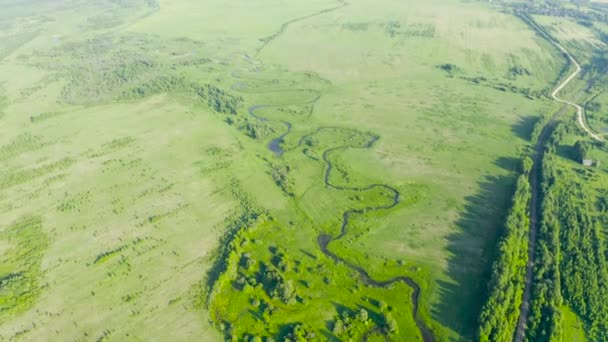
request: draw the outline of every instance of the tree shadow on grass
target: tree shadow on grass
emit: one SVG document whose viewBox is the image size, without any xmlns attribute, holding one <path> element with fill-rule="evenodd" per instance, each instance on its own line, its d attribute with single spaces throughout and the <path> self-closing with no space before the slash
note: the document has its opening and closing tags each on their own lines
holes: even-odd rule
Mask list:
<svg viewBox="0 0 608 342">
<path fill-rule="evenodd" d="M 530 141 L 532 137 L 532 132 L 536 123 L 540 120 L 540 116 L 535 116 L 530 115 L 519 118 L 521 119 L 518 122 L 511 126 L 511 131 L 517 135 L 520 138 L 527 141 Z"/>
<path fill-rule="evenodd" d="M 498 240 L 503 232 L 504 222 L 515 186 L 515 174 L 501 176 L 486 176 L 479 184 L 479 189 L 478 193 L 465 199 L 465 206 L 457 222 L 458 231 L 448 236 L 449 243 L 448 247 L 451 257 L 448 263 L 448 275 L 452 282 L 437 281 L 440 297 L 440 302 L 432 308 L 431 313 L 434 320 L 458 333 L 468 340 L 474 339 L 477 331 L 479 313 L 487 297 L 488 290 L 487 286 Z M 494 162 L 512 172 L 511 167 L 516 163 L 504 158 L 500 158 Z"/>
<path fill-rule="evenodd" d="M 522 161 L 518 158 L 510 157 L 498 157 L 494 162 L 494 164 L 500 167 L 505 170 L 513 172 L 515 172 L 521 168 Z"/>
<path fill-rule="evenodd" d="M 578 160 L 577 161 L 576 152 L 574 146 L 565 144 L 561 144 L 557 146 L 556 150 L 556 154 L 565 159 L 573 161 L 579 163 L 582 161 Z"/>
</svg>

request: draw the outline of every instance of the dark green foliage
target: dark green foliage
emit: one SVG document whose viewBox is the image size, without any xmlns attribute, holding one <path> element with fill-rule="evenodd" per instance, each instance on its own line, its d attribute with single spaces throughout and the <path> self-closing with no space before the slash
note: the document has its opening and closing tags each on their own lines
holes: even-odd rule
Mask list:
<svg viewBox="0 0 608 342">
<path fill-rule="evenodd" d="M 215 111 L 220 113 L 233 114 L 231 115 L 237 114 L 238 109 L 243 101 L 242 97 L 231 95 L 221 89 L 209 84 L 206 84 L 201 86 L 193 85 L 192 87 L 194 91 L 201 99 L 205 100 L 208 106 Z"/>
<path fill-rule="evenodd" d="M 249 270 L 250 269 L 254 266 L 256 262 L 251 257 L 249 253 L 245 253 L 241 258 L 239 265 L 245 269 L 245 270 Z"/>
<path fill-rule="evenodd" d="M 575 157 L 577 161 L 582 163 L 588 156 L 588 154 L 591 148 L 591 144 L 587 143 L 589 142 L 579 140 L 575 143 L 574 148 Z"/>
<path fill-rule="evenodd" d="M 128 246 L 124 245 L 108 251 L 106 251 L 101 253 L 97 255 L 93 263 L 96 264 L 100 264 L 110 259 L 111 257 L 115 256 L 127 247 Z"/>
<path fill-rule="evenodd" d="M 35 123 L 43 121 L 49 119 L 59 116 L 63 113 L 60 112 L 47 112 L 39 114 L 30 116 L 30 121 L 31 123 Z"/>
<path fill-rule="evenodd" d="M 24 310 L 33 305 L 41 290 L 39 283 L 41 275 L 41 262 L 49 243 L 49 239 L 43 228 L 41 217 L 35 216 L 31 217 L 23 217 L 0 233 L 0 240 L 10 247 L 2 254 L 2 266 L 0 270 L 0 322 L 4 315 L 9 315 Z"/>
<path fill-rule="evenodd" d="M 516 327 L 525 285 L 526 266 L 528 258 L 529 210 L 529 206 L 531 195 L 530 186 L 528 182 L 528 173 L 531 168 L 531 162 L 528 157 L 522 161 L 525 172 L 518 179 L 510 210 L 505 225 L 505 233 L 498 246 L 498 257 L 493 266 L 492 275 L 489 285 L 489 297 L 481 312 L 479 336 L 480 341 L 511 341 Z"/>
<path fill-rule="evenodd" d="M 258 278 L 260 278 L 269 297 L 276 300 L 280 300 L 285 304 L 295 304 L 297 296 L 296 290 L 292 280 L 290 279 L 285 279 L 281 271 L 273 267 L 269 267 L 263 264 L 260 270 L 260 274 Z"/>
<path fill-rule="evenodd" d="M 437 67 L 442 70 L 446 72 L 451 76 L 452 76 L 456 73 L 460 72 L 460 68 L 456 65 L 448 63 L 446 63 L 438 66 Z"/>
<path fill-rule="evenodd" d="M 393 334 L 398 332 L 398 325 L 396 321 L 392 316 L 390 312 L 382 313 L 382 317 L 384 324 L 385 329 L 390 333 Z"/>
<path fill-rule="evenodd" d="M 254 120 L 248 119 L 245 123 L 238 128 L 242 131 L 249 137 L 255 139 L 264 139 L 274 134 L 275 132 L 273 128 L 266 122 L 258 121 L 260 120 Z"/>
<path fill-rule="evenodd" d="M 219 289 L 218 281 L 225 279 L 230 279 L 232 272 L 228 269 L 230 265 L 239 265 L 239 256 L 243 239 L 242 233 L 245 229 L 253 227 L 255 222 L 263 217 L 266 213 L 258 209 L 257 206 L 246 192 L 242 190 L 239 180 L 233 178 L 230 183 L 229 190 L 230 194 L 239 202 L 240 210 L 227 216 L 226 221 L 227 230 L 220 241 L 218 254 L 213 265 L 208 272 L 206 281 L 208 285 L 205 290 L 200 293 L 197 299 L 197 305 L 208 305 L 213 297 L 213 289 Z"/>
<path fill-rule="evenodd" d="M 560 164 L 557 156 L 552 152 L 561 141 L 564 129 L 558 127 L 547 149 L 542 166 L 542 217 L 536 252 L 535 275 L 528 325 L 528 338 L 535 341 L 553 341 L 561 338 L 561 314 L 558 307 L 564 302 L 583 319 L 589 339 L 593 341 L 603 341 L 608 340 L 608 284 L 606 245 L 601 225 L 602 221 L 593 215 L 597 202 L 593 193 L 583 179 L 576 172 L 572 172 Z M 577 148 L 584 152 L 585 148 L 579 140 Z"/>
<path fill-rule="evenodd" d="M 515 79 L 520 76 L 531 76 L 532 74 L 529 70 L 524 67 L 518 66 L 513 66 L 508 70 L 506 78 L 511 79 Z"/>
<path fill-rule="evenodd" d="M 209 59 L 195 56 L 184 51 L 194 51 L 200 47 L 199 43 L 188 39 L 164 40 L 159 37 L 137 34 L 124 34 L 116 38 L 104 35 L 95 37 L 84 42 L 64 44 L 48 52 L 39 52 L 30 57 L 37 66 L 68 74 L 69 81 L 62 90 L 61 101 L 73 104 L 90 104 L 116 100 L 135 100 L 163 93 L 172 92 L 194 94 L 216 112 L 236 115 L 243 99 L 239 96 L 234 96 L 211 84 L 199 84 L 198 80 L 176 71 L 179 67 L 209 63 Z M 31 116 L 31 121 L 35 122 L 46 118 L 46 115 Z M 129 49 L 123 48 L 129 45 Z"/>
<path fill-rule="evenodd" d="M 129 100 L 143 98 L 167 92 L 192 92 L 211 109 L 219 113 L 222 113 L 235 115 L 240 107 L 243 100 L 241 96 L 235 96 L 227 93 L 223 90 L 210 84 L 205 84 L 201 85 L 188 82 L 183 76 L 159 76 L 128 89 L 123 92 L 120 98 Z"/>
<path fill-rule="evenodd" d="M 271 173 L 272 177 L 276 184 L 280 187 L 283 192 L 289 196 L 294 196 L 293 182 L 289 176 L 290 168 L 288 165 L 275 164 L 272 167 Z"/>
<path fill-rule="evenodd" d="M 332 332 L 333 334 L 346 340 L 353 337 L 358 333 L 364 332 L 368 330 L 368 326 L 371 321 L 367 309 L 361 308 L 358 312 L 347 309 L 343 309 L 340 313 L 334 320 L 332 323 Z M 377 322 L 381 325 L 387 325 L 385 321 Z"/>
<path fill-rule="evenodd" d="M 562 319 L 559 307 L 562 302 L 560 287 L 560 272 L 557 260 L 559 253 L 559 223 L 553 218 L 546 214 L 554 210 L 554 201 L 551 199 L 552 195 L 547 192 L 548 187 L 555 179 L 547 171 L 549 155 L 546 155 L 543 161 L 542 180 L 543 184 L 542 197 L 542 219 L 539 227 L 535 252 L 534 281 L 532 288 L 527 333 L 530 340 L 535 341 L 551 341 L 555 339 L 561 339 L 561 324 Z"/>
<path fill-rule="evenodd" d="M 316 333 L 305 325 L 300 323 L 295 323 L 297 324 L 293 324 L 284 340 L 286 342 L 307 342 L 312 340 L 316 338 Z"/>
<path fill-rule="evenodd" d="M 601 103 L 593 101 L 588 103 L 585 106 L 585 110 L 588 112 L 599 112 L 602 108 Z"/>
<path fill-rule="evenodd" d="M 134 87 L 125 90 L 120 97 L 123 99 L 135 99 L 142 98 L 171 91 L 179 90 L 184 91 L 187 87 L 187 83 L 184 77 L 172 76 L 159 76 L 144 82 Z"/>
</svg>

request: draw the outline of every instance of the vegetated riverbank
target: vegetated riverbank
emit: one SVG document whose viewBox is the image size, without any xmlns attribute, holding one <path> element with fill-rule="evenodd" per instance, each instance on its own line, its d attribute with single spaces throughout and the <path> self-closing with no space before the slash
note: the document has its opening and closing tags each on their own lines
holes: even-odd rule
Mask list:
<svg viewBox="0 0 608 342">
<path fill-rule="evenodd" d="M 357 272 L 365 285 L 384 288 L 401 281 L 412 289 L 411 299 L 413 304 L 412 313 L 413 317 L 422 337 L 425 342 L 431 342 L 435 340 L 432 330 L 421 320 L 418 314 L 419 304 L 421 293 L 420 287 L 412 278 L 405 276 L 399 276 L 383 281 L 379 281 L 372 278 L 363 268 L 351 263 L 339 256 L 329 250 L 329 246 L 331 242 L 342 238 L 348 233 L 348 226 L 350 217 L 356 215 L 378 210 L 387 210 L 392 208 L 399 204 L 400 194 L 397 190 L 385 184 L 372 184 L 365 187 L 352 187 L 348 188 L 336 185 L 330 182 L 330 174 L 333 168 L 329 156 L 332 152 L 349 148 L 372 148 L 374 144 L 380 137 L 374 135 L 364 146 L 355 146 L 347 145 L 335 147 L 328 149 L 323 152 L 323 160 L 326 164 L 326 168 L 323 180 L 325 185 L 336 190 L 348 190 L 360 192 L 374 189 L 375 188 L 381 188 L 393 194 L 391 203 L 385 205 L 371 206 L 361 209 L 350 209 L 344 212 L 339 236 L 333 237 L 327 234 L 320 234 L 317 240 L 321 251 L 336 262 L 340 262 Z M 281 146 L 284 139 L 291 131 L 292 125 L 286 121 L 280 121 L 287 129 L 285 133 L 275 138 L 268 144 L 268 148 L 279 157 L 285 153 Z M 256 119 L 265 122 L 269 120 L 265 117 L 255 114 L 257 110 L 270 107 L 271 105 L 260 104 L 248 107 L 248 113 Z M 306 134 L 299 141 L 298 145 L 299 147 L 310 134 Z M 331 127 L 320 127 L 315 132 L 326 129 Z"/>
<path fill-rule="evenodd" d="M 421 287 L 409 276 L 394 276 L 384 280 L 374 279 L 365 269 L 330 249 L 330 243 L 348 236 L 351 221 L 354 217 L 389 210 L 400 204 L 401 194 L 399 190 L 386 184 L 375 183 L 363 186 L 341 186 L 330 181 L 337 169 L 342 177 L 342 166 L 336 167 L 332 161 L 332 155 L 347 149 L 371 149 L 379 136 L 349 128 L 335 127 L 319 127 L 301 136 L 291 147 L 285 148 L 282 143 L 292 131 L 292 123 L 287 115 L 278 118 L 265 116 L 264 110 L 277 111 L 284 106 L 297 105 L 303 106 L 312 105 L 320 99 L 320 94 L 288 104 L 283 98 L 280 104 L 266 103 L 252 105 L 246 110 L 249 117 L 260 124 L 276 127 L 278 123 L 287 129 L 278 136 L 265 135 L 265 139 L 270 139 L 267 148 L 279 158 L 271 163 L 286 163 L 282 157 L 295 157 L 285 153 L 300 153 L 308 163 L 324 163 L 323 179 L 324 189 L 349 196 L 361 202 L 356 206 L 346 207 L 341 212 L 339 232 L 336 236 L 323 232 L 317 235 L 317 249 L 328 258 L 323 261 L 324 267 L 346 269 L 358 278 L 355 283 L 366 288 L 390 291 L 396 285 L 401 284 L 411 289 L 411 296 L 406 300 L 387 308 L 379 304 L 380 313 L 375 313 L 369 309 L 363 309 L 363 313 L 357 314 L 358 324 L 348 323 L 349 309 L 338 309 L 341 318 L 329 326 L 336 335 L 348 332 L 349 336 L 358 336 L 365 339 L 372 334 L 381 334 L 388 338 L 398 333 L 399 326 L 391 314 L 405 315 L 401 308 L 411 305 L 410 318 L 418 331 L 417 335 L 427 342 L 435 341 L 434 333 L 420 316 L 419 310 L 422 293 Z M 253 310 L 261 310 L 259 318 L 268 323 L 270 317 L 285 311 L 292 311 L 295 304 L 308 302 L 307 296 L 295 285 L 299 283 L 310 289 L 309 280 L 295 283 L 296 279 L 290 272 L 295 272 L 299 279 L 304 262 L 295 260 L 281 248 L 271 247 L 270 263 L 266 263 L 259 255 L 261 247 L 249 248 L 254 240 L 258 241 L 260 236 L 277 224 L 271 216 L 264 222 L 254 223 L 265 228 L 242 227 L 242 233 L 235 235 L 226 265 L 225 270 L 212 291 L 214 295 L 210 306 L 217 325 L 228 337 L 243 336 L 241 331 L 254 332 L 232 319 L 219 308 L 236 299 L 221 294 L 226 292 L 230 283 L 233 291 L 250 293 L 248 301 L 255 304 Z M 282 338 L 296 334 L 313 336 L 313 330 L 306 325 L 313 322 L 304 321 L 279 331 L 265 329 L 264 335 L 270 334 L 274 338 Z M 295 196 L 290 184 L 289 163 L 273 170 L 273 176 L 287 196 Z M 239 82 L 231 89 L 251 94 L 257 91 L 264 94 L 273 92 L 260 86 L 248 87 L 243 77 L 235 76 Z M 331 271 L 323 279 L 322 287 L 328 287 L 342 276 Z M 314 94 L 314 89 L 296 89 L 302 94 Z M 259 287 L 264 292 L 265 296 L 253 295 Z M 365 295 L 373 303 L 381 303 Z M 260 77 L 258 67 L 254 77 Z M 325 139 L 330 139 L 329 145 L 324 145 Z M 414 336 L 410 330 L 407 336 Z"/>
</svg>

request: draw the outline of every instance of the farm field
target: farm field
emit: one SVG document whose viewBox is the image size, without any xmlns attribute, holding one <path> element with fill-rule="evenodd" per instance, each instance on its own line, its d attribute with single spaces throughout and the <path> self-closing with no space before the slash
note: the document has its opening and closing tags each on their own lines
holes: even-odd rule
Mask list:
<svg viewBox="0 0 608 342">
<path fill-rule="evenodd" d="M 520 258 L 528 243 L 529 205 L 532 178 L 541 161 L 555 169 L 541 171 L 570 176 L 569 182 L 542 185 L 543 190 L 554 189 L 556 206 L 562 205 L 566 187 L 575 185 L 590 195 L 568 209 L 588 213 L 595 238 L 606 229 L 604 191 L 608 166 L 606 147 L 577 130 L 573 111 L 563 111 L 543 158 L 533 155 L 560 107 L 550 93 L 572 73 L 573 65 L 543 32 L 562 44 L 582 66 L 581 75 L 569 81 L 559 95 L 584 106 L 586 123 L 598 134 L 608 134 L 605 67 L 606 27 L 599 19 L 603 6 L 583 8 L 594 15 L 588 22 L 529 8 L 529 15 L 514 5 L 478 1 L 254 0 L 217 1 L 169 0 L 80 1 L 0 0 L 0 340 L 138 341 L 143 340 L 328 341 L 371 340 L 412 341 L 483 341 L 497 269 L 514 221 L 518 219 Z M 603 306 L 585 314 L 590 299 L 580 302 L 581 286 L 565 274 L 565 302 L 535 303 L 536 284 L 531 286 L 533 308 L 546 306 L 560 313 L 564 341 L 601 338 Z M 506 322 L 517 321 L 525 262 L 516 267 L 516 294 Z M 533 341 L 552 318 L 530 312 L 526 337 Z M 562 270 L 605 265 L 601 237 L 594 264 L 563 261 Z M 580 166 L 580 152 L 600 164 L 592 170 Z M 563 239 L 563 246 L 579 254 L 574 240 Z M 543 208 L 543 220 L 558 214 Z M 588 280 L 600 285 L 602 278 Z"/>
</svg>

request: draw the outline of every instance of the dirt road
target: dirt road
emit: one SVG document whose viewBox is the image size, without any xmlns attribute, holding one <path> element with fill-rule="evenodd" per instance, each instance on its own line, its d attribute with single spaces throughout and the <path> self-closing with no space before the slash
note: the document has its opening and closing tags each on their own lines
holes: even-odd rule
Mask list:
<svg viewBox="0 0 608 342">
<path fill-rule="evenodd" d="M 533 162 L 533 166 L 530 179 L 532 194 L 530 204 L 530 230 L 528 250 L 528 260 L 526 271 L 525 286 L 517 329 L 516 328 L 514 342 L 523 342 L 525 335 L 525 327 L 529 312 L 529 308 L 533 276 L 534 256 L 538 226 L 538 217 L 540 204 L 538 199 L 540 191 L 539 182 L 539 168 L 543 158 L 545 142 L 551 134 L 556 123 L 555 118 L 565 111 L 563 107 L 543 128 L 534 149 Z M 526 15 L 520 15 L 521 18 L 541 35 L 559 49 L 563 54 L 576 69 L 557 86 L 551 94 L 552 99 L 562 104 L 576 108 L 577 114 L 577 120 L 582 129 L 594 139 L 598 141 L 605 141 L 602 137 L 591 130 L 586 123 L 584 110 L 583 107 L 575 103 L 559 98 L 558 95 L 566 86 L 580 74 L 581 70 L 580 64 L 576 60 L 565 48 L 546 33 L 544 29 L 537 24 L 530 18 Z"/>
</svg>

